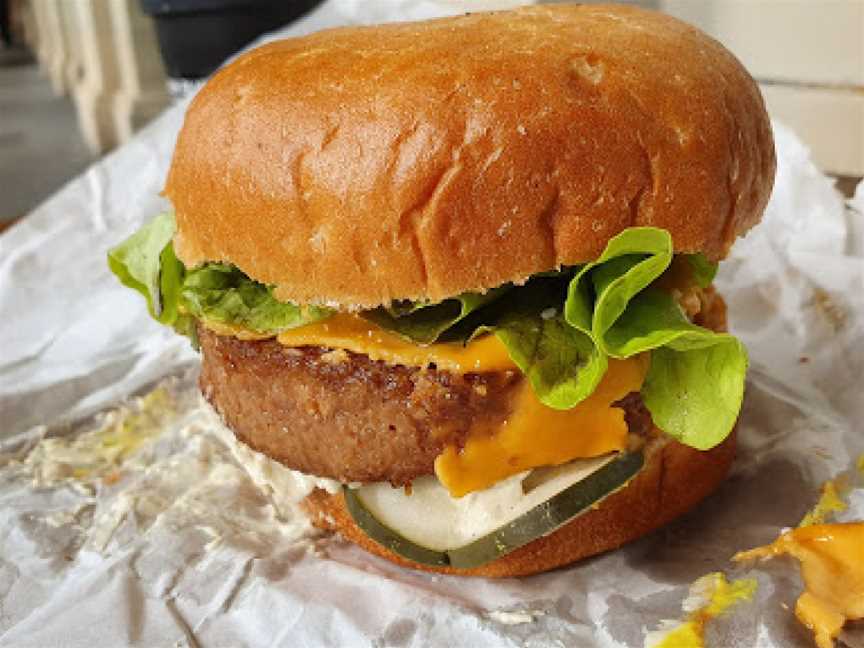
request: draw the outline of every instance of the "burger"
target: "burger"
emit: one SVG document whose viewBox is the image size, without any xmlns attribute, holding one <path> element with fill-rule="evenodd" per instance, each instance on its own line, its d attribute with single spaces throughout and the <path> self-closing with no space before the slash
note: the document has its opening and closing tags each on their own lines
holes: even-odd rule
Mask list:
<svg viewBox="0 0 864 648">
<path fill-rule="evenodd" d="M 712 285 L 717 262 L 761 216 L 772 187 L 775 163 L 771 129 L 758 88 L 739 62 L 718 43 L 675 18 L 631 7 L 555 5 L 383 26 L 341 28 L 268 44 L 242 55 L 211 78 L 189 106 L 163 192 L 174 206 L 109 252 L 109 265 L 123 283 L 143 293 L 153 317 L 189 336 L 202 352 L 201 391 L 240 442 L 292 470 L 337 486 L 313 490 L 302 504 L 314 523 L 402 566 L 456 574 L 501 577 L 542 572 L 619 546 L 681 515 L 719 486 L 732 462 L 747 365 L 746 349 L 726 329 L 725 304 Z"/>
</svg>

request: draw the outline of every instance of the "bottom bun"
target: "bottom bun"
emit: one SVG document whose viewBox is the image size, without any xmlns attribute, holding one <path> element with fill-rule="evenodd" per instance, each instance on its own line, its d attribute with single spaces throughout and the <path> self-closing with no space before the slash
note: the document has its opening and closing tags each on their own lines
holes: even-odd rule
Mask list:
<svg viewBox="0 0 864 648">
<path fill-rule="evenodd" d="M 723 443 L 709 451 L 698 451 L 661 435 L 648 445 L 645 467 L 622 489 L 606 498 L 599 507 L 587 511 L 553 533 L 535 540 L 490 563 L 470 569 L 426 565 L 403 558 L 374 541 L 356 525 L 346 507 L 342 493 L 333 494 L 317 489 L 302 503 L 317 527 L 336 532 L 368 551 L 402 566 L 421 570 L 455 575 L 500 578 L 530 575 L 549 570 L 613 549 L 644 535 L 683 514 L 716 489 L 726 476 L 735 455 L 735 431 Z"/>
</svg>

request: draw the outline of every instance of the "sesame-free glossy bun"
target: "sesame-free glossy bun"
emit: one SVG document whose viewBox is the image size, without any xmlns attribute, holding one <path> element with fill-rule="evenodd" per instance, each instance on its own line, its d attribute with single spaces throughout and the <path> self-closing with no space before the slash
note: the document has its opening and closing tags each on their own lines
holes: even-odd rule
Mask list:
<svg viewBox="0 0 864 648">
<path fill-rule="evenodd" d="M 442 299 L 466 291 L 481 291 L 540 272 L 596 258 L 610 237 L 630 226 L 649 225 L 670 230 L 677 252 L 702 252 L 715 261 L 725 255 L 733 240 L 757 222 L 770 195 L 776 163 L 770 126 L 758 88 L 739 62 L 716 41 L 672 17 L 631 7 L 555 5 L 413 23 L 336 29 L 265 45 L 242 56 L 216 74 L 194 99 L 180 133 L 165 192 L 175 206 L 178 228 L 174 246 L 189 267 L 207 261 L 229 261 L 260 282 L 277 285 L 277 298 L 365 309 L 396 299 Z"/>
</svg>

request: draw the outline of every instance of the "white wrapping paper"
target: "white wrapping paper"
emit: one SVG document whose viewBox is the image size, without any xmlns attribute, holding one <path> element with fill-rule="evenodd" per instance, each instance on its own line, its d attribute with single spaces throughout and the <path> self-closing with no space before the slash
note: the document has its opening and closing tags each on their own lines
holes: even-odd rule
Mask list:
<svg viewBox="0 0 864 648">
<path fill-rule="evenodd" d="M 678 619 L 691 582 L 714 570 L 759 579 L 756 595 L 707 626 L 708 646 L 798 646 L 812 642 L 790 611 L 801 588 L 797 571 L 779 563 L 750 571 L 728 562 L 734 552 L 773 540 L 782 527 L 794 526 L 817 499 L 821 482 L 849 469 L 864 450 L 864 224 L 864 184 L 848 206 L 812 164 L 802 144 L 782 126 L 776 126 L 779 167 L 776 190 L 762 224 L 734 247 L 717 280 L 729 304 L 732 328 L 751 350 L 751 369 L 739 433 L 740 457 L 729 480 L 697 510 L 663 529 L 620 550 L 553 573 L 503 581 L 441 577 L 402 570 L 331 537 L 318 536 L 273 492 L 259 489 L 194 393 L 195 356 L 186 341 L 148 319 L 141 297 L 121 287 L 107 271 L 104 252 L 165 206 L 158 195 L 185 104 L 171 109 L 127 145 L 95 165 L 0 238 L 0 646 L 476 646 L 641 646 L 664 619 Z M 330 2 L 288 33 L 356 20 L 357 2 Z M 144 402 L 116 408 L 124 396 L 148 390 L 165 375 L 175 376 Z M 864 518 L 864 491 L 855 490 L 843 519 Z M 451 3 L 423 3 L 422 12 L 459 10 Z"/>
</svg>

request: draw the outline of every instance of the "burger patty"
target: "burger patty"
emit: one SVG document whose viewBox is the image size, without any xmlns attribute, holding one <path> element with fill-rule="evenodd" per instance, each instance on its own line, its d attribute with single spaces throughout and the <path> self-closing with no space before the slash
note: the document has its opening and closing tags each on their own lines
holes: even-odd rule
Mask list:
<svg viewBox="0 0 864 648">
<path fill-rule="evenodd" d="M 459 375 L 431 368 L 423 369 L 387 364 L 364 355 L 318 347 L 287 348 L 274 339 L 250 341 L 219 335 L 199 326 L 203 363 L 200 381 L 202 392 L 242 442 L 295 470 L 348 482 L 388 481 L 395 485 L 409 484 L 414 478 L 434 473 L 434 460 L 448 444 L 462 446 L 473 425 L 500 425 L 512 410 L 512 400 L 524 378 L 518 370 Z M 632 394 L 621 401 L 631 433 L 649 435 L 653 424 L 638 394 Z"/>
<path fill-rule="evenodd" d="M 503 422 L 512 410 L 512 401 L 524 379 L 520 371 L 514 370 L 459 375 L 431 368 L 423 369 L 389 364 L 343 350 L 314 347 L 288 348 L 273 339 L 246 341 L 217 334 L 199 324 L 202 358 L 201 391 L 241 441 L 292 469 L 345 482 L 388 481 L 395 485 L 407 485 L 415 478 L 434 473 L 434 459 L 450 444 L 462 448 L 472 426 L 488 429 Z M 712 286 L 672 292 L 692 322 L 716 331 L 726 331 L 726 305 Z M 623 409 L 631 434 L 649 438 L 657 432 L 639 394 L 634 392 L 615 404 Z"/>
</svg>

